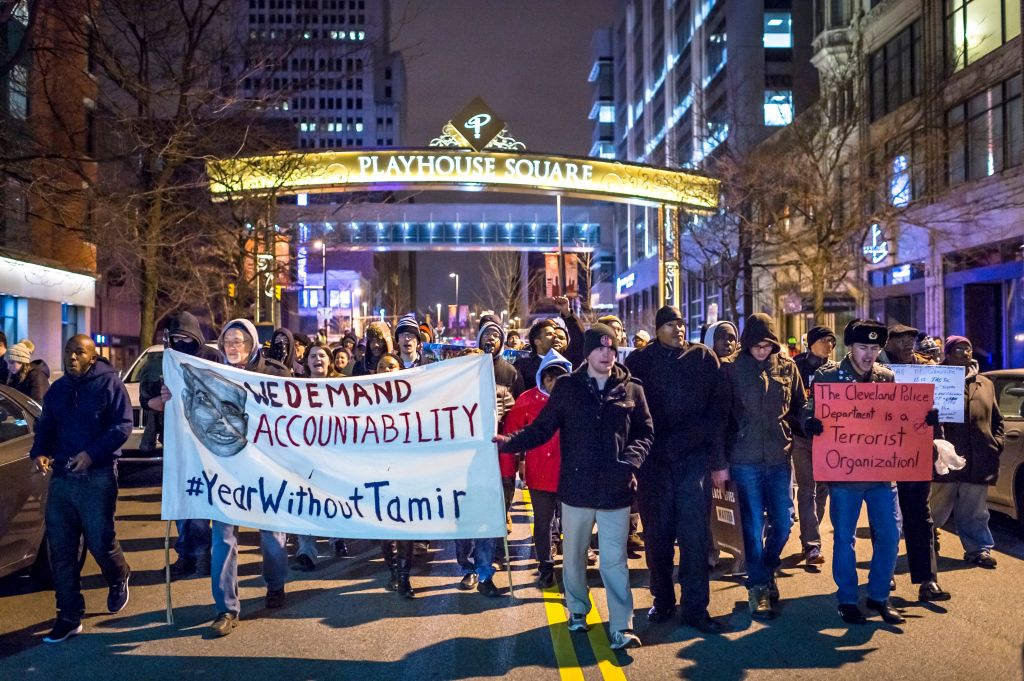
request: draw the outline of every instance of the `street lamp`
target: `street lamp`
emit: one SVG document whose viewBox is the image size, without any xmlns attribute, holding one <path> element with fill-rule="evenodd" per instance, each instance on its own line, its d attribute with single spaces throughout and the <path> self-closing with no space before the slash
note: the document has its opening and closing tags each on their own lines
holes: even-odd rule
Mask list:
<svg viewBox="0 0 1024 681">
<path fill-rule="evenodd" d="M 321 250 L 321 259 L 323 283 L 323 301 L 320 307 L 325 307 L 329 310 L 328 315 L 324 320 L 324 326 L 326 331 L 329 326 L 329 318 L 331 309 L 327 281 L 326 256 L 326 243 L 322 240 L 318 240 L 313 243 L 314 247 Z"/>
<path fill-rule="evenodd" d="M 460 275 L 452 271 L 448 276 L 455 279 L 455 310 L 456 324 L 458 323 L 459 315 L 459 281 Z M 449 319 L 449 326 L 454 328 L 454 326 L 451 319 Z"/>
</svg>

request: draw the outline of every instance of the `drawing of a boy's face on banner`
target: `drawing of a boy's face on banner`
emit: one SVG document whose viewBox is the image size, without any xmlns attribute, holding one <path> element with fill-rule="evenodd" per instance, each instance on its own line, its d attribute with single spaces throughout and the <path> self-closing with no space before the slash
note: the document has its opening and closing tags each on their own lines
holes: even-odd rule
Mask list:
<svg viewBox="0 0 1024 681">
<path fill-rule="evenodd" d="M 184 401 L 186 419 L 194 435 L 210 452 L 222 458 L 237 455 L 247 444 L 247 429 L 248 417 L 245 412 L 246 396 L 243 388 L 213 372 L 187 364 L 182 364 L 182 372 L 185 384 Z"/>
</svg>

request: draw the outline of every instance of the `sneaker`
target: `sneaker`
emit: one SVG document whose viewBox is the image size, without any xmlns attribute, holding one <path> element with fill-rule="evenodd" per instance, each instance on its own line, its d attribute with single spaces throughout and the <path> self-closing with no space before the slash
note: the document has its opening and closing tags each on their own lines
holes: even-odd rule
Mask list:
<svg viewBox="0 0 1024 681">
<path fill-rule="evenodd" d="M 429 553 L 430 547 L 429 541 L 414 541 L 413 543 L 414 555 L 419 556 L 426 555 Z"/>
<path fill-rule="evenodd" d="M 642 539 L 636 534 L 632 534 L 627 537 L 627 556 L 630 558 L 639 558 L 641 552 L 645 551 L 645 545 Z"/>
<path fill-rule="evenodd" d="M 285 602 L 285 592 L 283 588 L 279 589 L 268 589 L 265 598 L 265 607 L 269 609 L 274 609 L 282 607 Z"/>
<path fill-rule="evenodd" d="M 64 619 L 58 618 L 55 623 L 53 629 L 42 639 L 43 643 L 50 644 L 60 643 L 75 635 L 79 634 L 82 630 L 82 626 L 80 622 L 70 622 Z"/>
<path fill-rule="evenodd" d="M 345 557 L 349 556 L 349 552 L 346 541 L 343 539 L 338 539 L 334 541 L 334 551 L 336 557 Z"/>
<path fill-rule="evenodd" d="M 649 609 L 647 616 L 650 622 L 655 623 L 659 623 L 669 621 L 674 616 L 675 608 L 674 606 L 654 606 Z"/>
<path fill-rule="evenodd" d="M 618 631 L 613 633 L 610 645 L 611 649 L 618 650 L 636 647 L 640 647 L 642 644 L 638 636 L 630 629 Z"/>
<path fill-rule="evenodd" d="M 986 569 L 994 569 L 997 565 L 996 559 L 992 557 L 989 551 L 985 550 L 974 553 L 969 553 L 964 555 L 964 560 Z"/>
<path fill-rule="evenodd" d="M 415 591 L 411 585 L 410 580 L 408 575 L 399 575 L 399 585 L 397 591 L 398 595 L 407 599 L 413 599 L 415 596 Z"/>
<path fill-rule="evenodd" d="M 303 554 L 299 554 L 296 559 L 297 564 L 296 569 L 306 572 L 311 572 L 315 570 L 316 566 L 313 560 L 310 556 Z"/>
<path fill-rule="evenodd" d="M 218 614 L 217 619 L 209 626 L 208 635 L 214 638 L 226 636 L 238 625 L 238 618 L 237 614 L 230 612 L 223 612 Z"/>
<path fill-rule="evenodd" d="M 538 587 L 542 589 L 550 588 L 555 586 L 556 581 L 553 569 L 547 569 L 549 570 L 542 571 L 538 579 Z"/>
<path fill-rule="evenodd" d="M 803 555 L 805 562 L 809 565 L 820 565 L 825 563 L 825 559 L 821 552 L 820 546 L 810 546 L 804 550 Z"/>
<path fill-rule="evenodd" d="M 470 591 L 477 587 L 479 580 L 476 573 L 465 574 L 459 583 L 458 588 L 465 591 Z"/>
<path fill-rule="evenodd" d="M 582 631 L 589 631 L 589 626 L 586 621 L 586 614 L 570 613 L 568 620 L 568 627 L 569 631 L 577 632 Z"/>
<path fill-rule="evenodd" d="M 132 572 L 129 570 L 124 579 L 109 587 L 107 603 L 108 612 L 113 613 L 117 613 L 124 609 L 129 600 L 129 579 Z"/>
<path fill-rule="evenodd" d="M 190 576 L 195 572 L 195 565 L 193 561 L 183 557 L 179 557 L 170 567 L 170 573 L 173 578 L 178 578 Z"/>
<path fill-rule="evenodd" d="M 478 582 L 477 591 L 485 596 L 493 598 L 501 596 L 501 593 L 494 583 L 492 579 L 487 579 Z"/>
<path fill-rule="evenodd" d="M 592 548 L 588 548 L 587 551 L 586 561 L 588 566 L 595 566 L 598 561 L 598 556 L 596 552 Z"/>
<path fill-rule="evenodd" d="M 755 586 L 748 589 L 748 601 L 752 619 L 765 620 L 773 619 L 775 614 L 772 608 L 770 600 L 768 587 L 759 587 Z"/>
</svg>

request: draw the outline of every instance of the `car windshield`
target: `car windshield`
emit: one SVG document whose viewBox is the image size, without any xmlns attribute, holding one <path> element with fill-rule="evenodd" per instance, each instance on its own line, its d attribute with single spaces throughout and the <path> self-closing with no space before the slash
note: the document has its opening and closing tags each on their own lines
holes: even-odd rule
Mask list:
<svg viewBox="0 0 1024 681">
<path fill-rule="evenodd" d="M 141 356 L 124 380 L 125 383 L 136 383 L 140 382 L 143 376 L 147 375 L 147 372 L 155 368 L 159 374 L 159 369 L 162 363 L 162 350 L 155 350 L 157 351 L 148 352 Z"/>
</svg>

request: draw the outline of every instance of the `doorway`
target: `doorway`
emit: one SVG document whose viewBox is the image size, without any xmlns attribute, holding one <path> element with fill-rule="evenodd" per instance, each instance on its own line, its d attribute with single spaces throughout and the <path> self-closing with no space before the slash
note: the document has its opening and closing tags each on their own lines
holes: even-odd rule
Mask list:
<svg viewBox="0 0 1024 681">
<path fill-rule="evenodd" d="M 964 309 L 972 312 L 964 315 L 964 333 L 972 342 L 974 349 L 974 358 L 978 361 L 981 372 L 1003 367 L 1004 340 L 1003 335 L 1004 325 L 1002 283 L 969 284 L 964 286 Z"/>
</svg>

